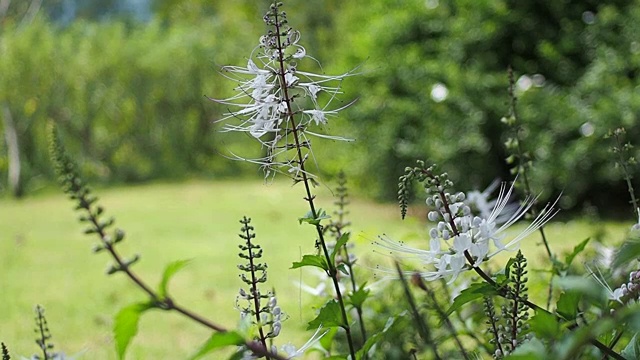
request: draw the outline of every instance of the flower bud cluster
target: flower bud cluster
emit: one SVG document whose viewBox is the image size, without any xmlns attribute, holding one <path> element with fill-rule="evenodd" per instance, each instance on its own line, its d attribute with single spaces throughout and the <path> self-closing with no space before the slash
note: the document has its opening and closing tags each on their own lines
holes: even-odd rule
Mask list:
<svg viewBox="0 0 640 360">
<path fill-rule="evenodd" d="M 640 299 L 640 270 L 634 270 L 629 273 L 629 280 L 627 283 L 623 283 L 620 287 L 613 290 L 613 299 L 622 303 L 625 304 L 638 302 Z"/>
<path fill-rule="evenodd" d="M 276 295 L 272 295 L 269 299 L 267 308 L 265 312 L 269 314 L 270 319 L 266 319 L 266 315 L 263 324 L 270 324 L 270 330 L 266 337 L 273 338 L 277 337 L 280 333 L 282 326 L 282 321 L 286 319 L 285 314 L 277 303 Z"/>
</svg>

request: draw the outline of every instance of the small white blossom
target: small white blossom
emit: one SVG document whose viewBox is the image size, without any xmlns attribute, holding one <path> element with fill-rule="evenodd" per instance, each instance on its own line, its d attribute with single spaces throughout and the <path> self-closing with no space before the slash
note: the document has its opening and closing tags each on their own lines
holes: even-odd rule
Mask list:
<svg viewBox="0 0 640 360">
<path fill-rule="evenodd" d="M 295 358 L 303 355 L 306 351 L 317 343 L 322 337 L 328 333 L 328 329 L 321 333 L 322 327 L 319 327 L 308 341 L 304 345 L 297 349 L 295 346 L 290 343 L 286 344 L 281 347 L 281 351 L 285 354 L 286 358 L 289 359 Z"/>
<path fill-rule="evenodd" d="M 589 266 L 585 265 L 590 274 L 598 284 L 602 286 L 605 290 L 607 294 L 608 300 L 616 301 L 622 304 L 623 303 L 622 298 L 625 295 L 623 287 L 618 288 L 613 290 L 604 278 L 604 277 L 599 268 L 596 267 L 597 272 L 593 271 Z M 626 288 L 625 284 L 622 285 Z"/>
<path fill-rule="evenodd" d="M 632 233 L 633 234 L 635 235 L 640 234 L 640 209 L 639 207 L 636 211 L 638 215 L 638 222 L 633 225 L 631 229 Z"/>
</svg>

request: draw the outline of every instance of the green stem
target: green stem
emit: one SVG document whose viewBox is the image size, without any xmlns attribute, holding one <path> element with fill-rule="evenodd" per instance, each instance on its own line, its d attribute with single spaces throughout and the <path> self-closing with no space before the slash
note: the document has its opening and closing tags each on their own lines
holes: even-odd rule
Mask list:
<svg viewBox="0 0 640 360">
<path fill-rule="evenodd" d="M 442 308 L 440 306 L 437 301 L 435 294 L 425 285 L 424 287 L 419 287 L 424 291 L 425 291 L 430 298 L 434 308 L 438 314 L 440 318 L 446 326 L 454 340 L 461 354 L 464 359 L 469 359 L 468 355 L 459 337 L 458 336 L 458 332 L 449 318 Z"/>
<path fill-rule="evenodd" d="M 298 128 L 295 121 L 294 114 L 289 97 L 285 77 L 284 55 L 280 36 L 281 30 L 278 18 L 278 10 L 274 11 L 275 36 L 277 40 L 278 60 L 280 69 L 278 74 L 280 83 L 287 109 L 287 117 L 291 125 L 291 130 L 295 144 L 295 148 L 303 184 L 304 184 L 306 195 L 305 199 L 309 206 L 313 218 L 315 219 L 319 216 L 314 203 L 315 196 L 312 193 L 310 187 L 310 181 L 305 168 L 305 159 L 302 153 L 299 137 Z M 334 286 L 341 311 L 342 321 L 342 327 L 346 333 L 351 359 L 356 359 L 356 354 L 346 309 L 338 281 L 336 268 L 332 262 L 326 243 L 322 225 L 315 225 L 321 247 L 329 268 L 328 272 Z"/>
<path fill-rule="evenodd" d="M 433 342 L 429 328 L 422 317 L 418 309 L 414 299 L 409 289 L 407 282 L 403 275 L 402 271 L 398 262 L 396 260 L 395 266 L 403 288 L 405 296 L 407 300 L 419 333 L 421 338 L 424 340 L 425 344 L 429 346 L 432 350 L 436 360 L 441 360 L 441 359 L 437 351 L 437 345 Z"/>
<path fill-rule="evenodd" d="M 519 126 L 518 121 L 518 117 L 516 108 L 517 100 L 514 89 L 515 85 L 514 77 L 512 68 L 509 66 L 508 70 L 510 86 L 509 87 L 509 95 L 511 100 L 510 107 L 510 114 L 515 120 L 516 126 L 514 132 L 517 144 L 518 160 L 519 161 L 518 168 L 518 174 L 522 176 L 525 187 L 525 195 L 529 197 L 532 196 L 531 188 L 528 177 L 526 166 L 523 162 L 524 150 L 522 146 L 522 142 L 520 140 L 520 131 L 522 130 Z M 554 257 L 549 246 L 544 230 L 544 226 L 540 226 L 539 230 L 549 259 L 553 262 Z M 531 214 L 534 218 L 538 215 L 536 207 L 532 205 L 531 210 Z"/>
<path fill-rule="evenodd" d="M 248 221 L 245 216 L 242 222 L 244 225 L 244 229 L 247 242 L 247 250 L 249 254 L 249 259 L 251 278 L 251 294 L 253 297 L 255 311 L 256 323 L 258 327 L 259 335 L 259 339 L 265 349 L 268 349 L 267 343 L 263 328 L 262 323 L 260 316 L 261 312 L 260 299 L 260 292 L 257 286 L 259 280 L 256 278 L 256 274 L 254 262 L 254 256 L 252 248 L 251 240 L 251 235 Z M 270 360 L 270 356 L 266 356 L 266 360 Z"/>
</svg>

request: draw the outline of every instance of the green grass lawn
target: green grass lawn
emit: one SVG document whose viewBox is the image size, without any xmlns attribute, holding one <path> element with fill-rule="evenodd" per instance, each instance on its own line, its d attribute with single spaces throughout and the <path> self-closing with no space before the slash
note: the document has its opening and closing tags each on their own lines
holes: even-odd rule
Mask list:
<svg viewBox="0 0 640 360">
<path fill-rule="evenodd" d="M 290 340 L 299 346 L 310 334 L 303 331 L 304 324 L 312 318 L 311 304 L 318 304 L 311 295 L 301 292 L 296 284 L 302 280 L 313 283 L 313 277 L 289 268 L 301 255 L 314 252 L 314 229 L 308 225 L 299 225 L 297 219 L 307 211 L 301 186 L 292 187 L 288 181 L 278 181 L 272 184 L 233 181 L 211 182 L 194 181 L 180 184 L 158 184 L 102 190 L 98 194 L 109 215 L 116 217 L 116 225 L 126 231 L 127 236 L 119 250 L 124 254 L 141 253 L 142 259 L 133 269 L 155 287 L 165 265 L 177 259 L 193 259 L 192 263 L 172 280 L 170 289 L 176 301 L 230 329 L 237 324 L 239 313 L 234 307 L 237 291 L 242 285 L 237 273 L 240 218 L 245 215 L 251 217 L 269 269 L 269 286 L 275 287 L 282 307 L 289 315 L 279 340 L 280 345 Z M 91 254 L 91 247 L 97 242 L 96 238 L 82 234 L 83 226 L 76 220 L 79 214 L 72 212 L 72 203 L 62 195 L 48 194 L 20 201 L 3 200 L 0 205 L 0 340 L 8 345 L 13 355 L 29 356 L 37 351 L 34 340 L 33 309 L 36 304 L 44 305 L 56 348 L 69 354 L 84 351 L 83 359 L 116 359 L 111 337 L 112 317 L 120 308 L 133 302 L 145 300 L 145 296 L 121 275 L 105 276 L 109 260 L 106 254 Z M 175 314 L 157 311 L 146 314 L 142 319 L 139 333 L 130 348 L 128 359 L 182 359 L 191 354 L 209 335 L 208 330 Z M 427 228 L 414 216 L 402 222 L 396 206 L 379 204 L 352 198 L 350 219 L 358 256 L 369 264 L 388 263 L 387 259 L 373 252 L 370 242 L 383 232 L 395 239 L 419 243 L 427 235 Z M 554 251 L 567 250 L 596 231 L 595 225 L 583 221 L 548 225 L 548 233 Z M 533 236 L 523 242 L 523 250 L 533 264 L 544 264 L 543 251 Z M 615 240 L 621 239 L 629 224 L 606 223 L 605 237 Z M 318 205 L 328 210 L 332 208 L 334 199 L 326 188 L 319 188 Z"/>
</svg>

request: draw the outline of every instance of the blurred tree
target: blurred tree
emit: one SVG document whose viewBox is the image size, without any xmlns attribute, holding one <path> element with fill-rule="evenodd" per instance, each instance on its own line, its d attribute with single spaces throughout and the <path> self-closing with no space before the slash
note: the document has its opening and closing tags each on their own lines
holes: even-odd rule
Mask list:
<svg viewBox="0 0 640 360">
<path fill-rule="evenodd" d="M 314 147 L 320 164 L 328 174 L 345 167 L 358 185 L 380 198 L 393 199 L 398 175 L 418 157 L 442 164 L 462 188 L 483 187 L 499 174 L 506 180 L 510 175 L 504 161 L 504 127 L 498 120 L 508 112 L 506 67 L 511 63 L 518 76 L 519 113 L 528 130 L 525 144 L 535 160 L 534 191 L 564 192 L 564 204 L 570 206 L 592 200 L 598 205 L 612 202 L 604 194 L 625 194 L 623 186 L 611 185 L 618 175 L 611 168 L 612 158 L 600 137 L 609 129 L 625 125 L 632 140 L 640 134 L 637 119 L 640 107 L 636 98 L 640 47 L 634 36 L 640 29 L 640 5 L 630 0 L 540 2 L 450 0 L 366 1 L 313 0 L 288 4 L 291 25 L 302 32 L 301 42 L 322 64 L 321 72 L 340 73 L 357 67 L 362 76 L 346 79 L 344 93 L 337 101 L 359 100 L 340 120 L 328 123 L 328 131 L 357 139 L 357 145 L 334 143 Z M 146 3 L 156 14 L 146 23 L 117 19 L 125 0 L 107 2 L 67 0 L 42 1 L 40 14 L 54 14 L 59 25 L 52 25 L 35 15 L 30 26 L 19 27 L 25 16 L 41 0 L 0 0 L 0 72 L 0 98 L 13 118 L 20 152 L 22 180 L 33 183 L 50 176 L 41 127 L 48 119 L 55 119 L 71 139 L 70 147 L 84 154 L 86 171 L 106 181 L 132 181 L 202 172 L 235 173 L 241 166 L 214 155 L 243 146 L 246 138 L 216 137 L 213 122 L 225 110 L 204 101 L 203 94 L 223 99 L 233 85 L 215 74 L 216 64 L 241 65 L 266 27 L 259 20 L 268 3 L 245 0 L 230 2 L 156 0 Z M 0 159 L 0 176 L 8 176 L 8 156 Z M 66 18 L 89 18 L 60 27 Z M 10 144 L 5 135 L 4 156 Z"/>
<path fill-rule="evenodd" d="M 360 140 L 357 155 L 350 156 L 351 172 L 358 177 L 360 184 L 381 198 L 393 199 L 398 175 L 418 157 L 438 163 L 456 179 L 461 188 L 482 187 L 498 174 L 508 178 L 502 134 L 505 128 L 498 120 L 508 112 L 507 67 L 510 63 L 520 76 L 517 94 L 520 98 L 521 116 L 529 131 L 525 141 L 537 164 L 535 191 L 564 192 L 564 203 L 568 206 L 585 201 L 595 183 L 601 188 L 606 181 L 609 190 L 621 188 L 610 183 L 611 175 L 596 179 L 589 174 L 605 172 L 612 160 L 605 144 L 597 137 L 627 118 L 637 120 L 637 113 L 613 98 L 610 89 L 617 89 L 629 99 L 635 85 L 627 78 L 634 70 L 611 74 L 608 84 L 589 81 L 588 98 L 601 104 L 612 101 L 607 118 L 601 117 L 602 110 L 583 102 L 585 81 L 594 78 L 593 71 L 610 71 L 612 53 L 621 63 L 635 63 L 635 53 L 630 53 L 636 40 L 619 34 L 634 33 L 638 19 L 638 3 L 631 1 L 555 1 L 523 2 L 517 1 L 417 0 L 400 3 L 391 1 L 373 0 L 365 7 L 352 3 L 346 5 L 336 26 L 344 36 L 338 39 L 332 68 L 356 66 L 364 61 L 363 77 L 353 79 L 344 92 L 358 95 L 361 100 L 349 110 L 347 130 Z M 596 133 L 588 140 L 580 131 L 587 112 L 590 119 L 597 116 Z"/>
</svg>

